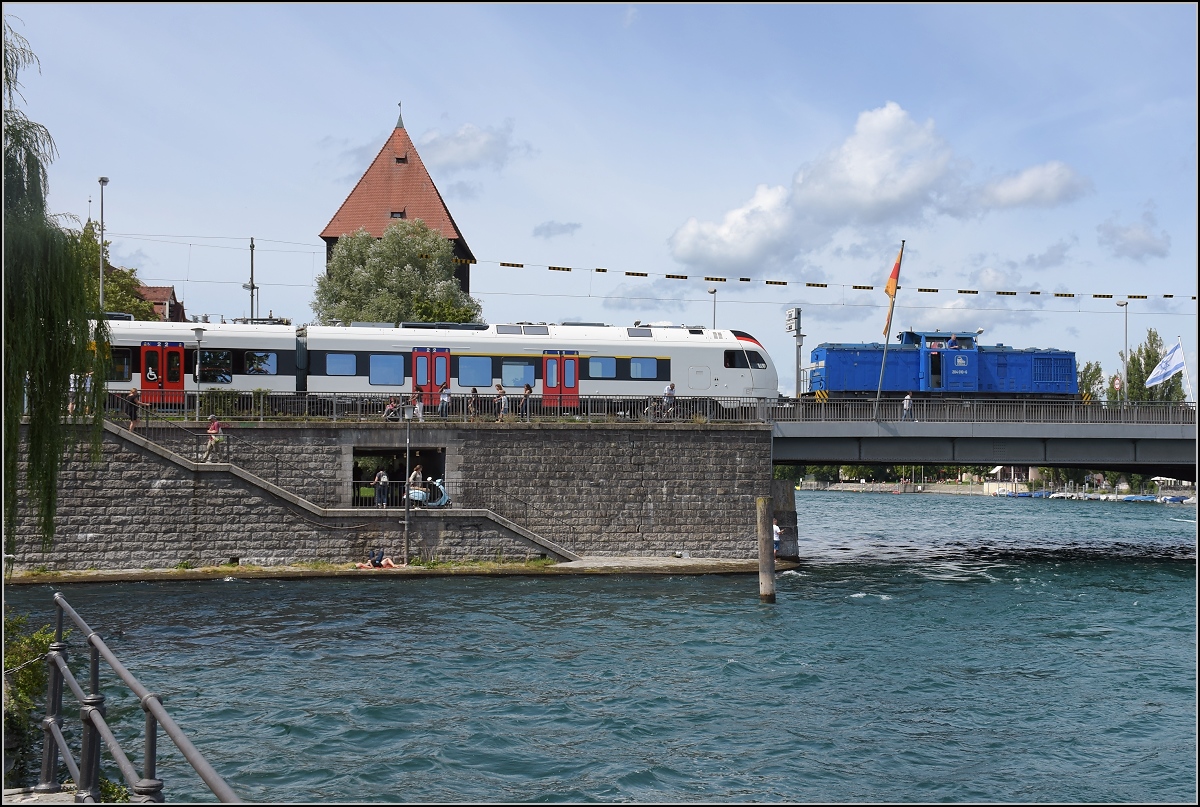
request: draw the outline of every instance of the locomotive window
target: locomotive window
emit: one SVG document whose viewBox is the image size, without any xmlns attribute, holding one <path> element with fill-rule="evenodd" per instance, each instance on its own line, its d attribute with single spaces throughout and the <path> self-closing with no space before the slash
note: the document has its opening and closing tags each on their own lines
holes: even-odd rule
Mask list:
<svg viewBox="0 0 1200 807">
<path fill-rule="evenodd" d="M 356 375 L 356 356 L 353 354 L 337 353 L 329 353 L 326 357 L 326 375 L 333 376 L 351 376 Z"/>
<path fill-rule="evenodd" d="M 548 327 L 543 325 L 539 326 L 524 326 L 523 331 L 525 335 L 541 335 L 543 336 L 548 335 Z"/>
<path fill-rule="evenodd" d="M 969 337 L 963 337 L 958 340 L 959 347 L 963 349 L 973 349 L 975 345 L 973 339 Z"/>
<path fill-rule="evenodd" d="M 588 373 L 590 378 L 616 378 L 616 359 L 612 357 L 589 357 Z"/>
<path fill-rule="evenodd" d="M 127 348 L 113 348 L 111 351 L 111 357 L 110 368 L 108 378 L 109 381 L 131 381 L 132 373 L 131 349 Z"/>
<path fill-rule="evenodd" d="M 226 384 L 232 383 L 232 350 L 200 350 L 200 367 L 199 378 L 200 382 Z"/>
<path fill-rule="evenodd" d="M 506 387 L 522 387 L 526 384 L 534 385 L 535 379 L 535 369 L 533 365 L 523 361 L 505 359 L 502 364 L 501 383 Z"/>
<path fill-rule="evenodd" d="M 628 337 L 652 337 L 652 330 L 649 328 L 627 328 Z"/>
<path fill-rule="evenodd" d="M 369 359 L 369 384 L 374 385 L 401 385 L 405 383 L 404 364 L 404 356 L 399 354 L 370 354 Z"/>
<path fill-rule="evenodd" d="M 182 354 L 178 351 L 170 351 L 167 355 L 167 382 L 173 384 L 177 384 L 181 381 L 182 375 Z"/>
<path fill-rule="evenodd" d="M 744 351 L 740 350 L 726 350 L 724 353 L 724 368 L 750 368 Z"/>
<path fill-rule="evenodd" d="M 752 368 L 762 370 L 767 368 L 767 363 L 757 351 L 747 350 L 746 355 Z"/>
<path fill-rule="evenodd" d="M 262 375 L 273 375 L 277 374 L 277 354 L 273 352 L 246 351 L 245 356 L 245 374 Z"/>
<path fill-rule="evenodd" d="M 522 334 L 521 326 L 507 325 L 496 325 L 496 334 Z"/>
<path fill-rule="evenodd" d="M 657 359 L 653 358 L 635 358 L 630 358 L 630 377 L 634 379 L 657 379 Z"/>
<path fill-rule="evenodd" d="M 458 384 L 465 387 L 492 387 L 492 359 L 488 357 L 458 357 Z"/>
</svg>

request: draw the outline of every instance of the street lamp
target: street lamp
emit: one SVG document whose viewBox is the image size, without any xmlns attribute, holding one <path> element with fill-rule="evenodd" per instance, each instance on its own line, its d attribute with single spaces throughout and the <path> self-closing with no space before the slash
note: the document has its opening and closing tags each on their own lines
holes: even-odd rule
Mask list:
<svg viewBox="0 0 1200 807">
<path fill-rule="evenodd" d="M 195 419 L 198 423 L 200 419 L 200 391 L 201 369 L 201 345 L 203 335 L 206 329 L 202 327 L 193 327 L 193 331 L 195 335 L 197 343 L 195 358 L 194 374 L 196 385 Z"/>
<path fill-rule="evenodd" d="M 410 501 L 409 480 L 411 473 L 410 463 L 411 423 L 414 412 L 414 406 L 410 404 L 403 407 L 403 416 L 406 426 L 406 473 L 403 489 L 404 493 L 405 505 L 403 559 L 403 564 L 407 565 L 410 549 L 409 536 Z"/>
<path fill-rule="evenodd" d="M 98 180 L 100 187 L 100 267 L 99 290 L 99 301 L 100 315 L 101 319 L 105 318 L 104 295 L 104 234 L 105 230 L 104 221 L 104 188 L 109 182 L 109 177 L 100 176 Z"/>
<path fill-rule="evenodd" d="M 1123 370 L 1122 401 L 1128 403 L 1128 389 L 1129 385 L 1128 372 L 1128 300 L 1124 301 L 1117 301 L 1116 305 L 1120 307 L 1124 310 L 1124 341 L 1125 347 L 1123 355 Z"/>
<path fill-rule="evenodd" d="M 716 299 L 717 289 L 713 287 L 707 290 L 709 294 L 713 295 L 713 324 L 712 329 L 716 331 L 716 309 L 717 297 Z"/>
</svg>

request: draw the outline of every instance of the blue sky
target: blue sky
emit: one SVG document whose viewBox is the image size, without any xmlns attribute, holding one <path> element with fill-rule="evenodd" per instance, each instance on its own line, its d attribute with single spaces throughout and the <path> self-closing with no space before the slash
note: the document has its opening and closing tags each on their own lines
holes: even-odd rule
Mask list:
<svg viewBox="0 0 1200 807">
<path fill-rule="evenodd" d="M 1195 4 L 949 5 L 159 5 L 7 3 L 5 13 L 41 59 L 41 71 L 22 76 L 27 113 L 50 129 L 61 153 L 49 171 L 52 210 L 99 218 L 99 176 L 106 175 L 105 220 L 115 263 L 136 267 L 145 283 L 175 286 L 189 313 L 243 317 L 248 311 L 249 239 L 253 235 L 261 309 L 308 322 L 314 277 L 324 269 L 320 233 L 389 135 L 401 100 L 406 127 L 478 260 L 471 284 L 489 322 L 572 320 L 712 324 L 715 286 L 718 327 L 747 330 L 763 341 L 780 367 L 782 391 L 792 392 L 794 343 L 782 326 L 787 308 L 801 307 L 807 344 L 881 340 L 887 300 L 882 289 L 902 239 L 907 241 L 893 328 L 986 329 L 983 342 L 1070 349 L 1116 373 L 1124 340 L 1124 314 L 1113 302 L 1130 294 L 1129 343 L 1136 347 L 1151 326 L 1169 343 L 1182 335 L 1194 386 L 1197 382 L 1197 14 Z"/>
</svg>

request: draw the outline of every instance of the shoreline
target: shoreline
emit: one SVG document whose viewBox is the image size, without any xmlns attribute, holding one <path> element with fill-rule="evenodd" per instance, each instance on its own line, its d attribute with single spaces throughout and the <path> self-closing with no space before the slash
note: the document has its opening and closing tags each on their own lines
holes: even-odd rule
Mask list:
<svg viewBox="0 0 1200 807">
<path fill-rule="evenodd" d="M 578 561 L 544 564 L 479 562 L 364 569 L 331 564 L 325 569 L 305 566 L 245 567 L 224 566 L 193 569 L 144 569 L 35 572 L 18 572 L 5 576 L 4 585 L 62 585 L 96 583 L 146 582 L 254 579 L 385 578 L 421 578 L 465 576 L 648 575 L 758 574 L 758 559 L 745 560 L 713 558 L 632 557 L 585 557 Z M 795 560 L 776 558 L 776 571 L 785 571 L 798 568 L 800 564 Z"/>
</svg>

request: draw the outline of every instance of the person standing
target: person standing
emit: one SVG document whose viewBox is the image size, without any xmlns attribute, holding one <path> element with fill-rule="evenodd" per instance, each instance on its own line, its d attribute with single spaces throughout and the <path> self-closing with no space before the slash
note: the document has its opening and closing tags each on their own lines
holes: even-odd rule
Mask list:
<svg viewBox="0 0 1200 807">
<path fill-rule="evenodd" d="M 519 419 L 523 419 L 528 423 L 530 419 L 530 409 L 532 392 L 532 388 L 530 384 L 525 384 L 524 389 L 519 407 L 518 414 Z"/>
<path fill-rule="evenodd" d="M 780 545 L 781 533 L 781 529 L 777 522 L 777 519 L 772 518 L 773 534 L 773 540 L 774 554 L 777 558 Z"/>
<path fill-rule="evenodd" d="M 444 420 L 448 418 L 451 396 L 448 383 L 444 383 L 440 391 L 439 410 L 439 417 Z"/>
<path fill-rule="evenodd" d="M 125 400 L 126 413 L 130 420 L 129 429 L 132 433 L 135 429 L 140 411 L 140 392 L 136 387 L 131 389 Z"/>
<path fill-rule="evenodd" d="M 509 411 L 509 403 L 502 384 L 497 383 L 496 388 L 497 393 L 494 400 L 497 406 L 498 417 L 496 422 L 501 422 Z"/>
<path fill-rule="evenodd" d="M 468 420 L 475 421 L 479 413 L 480 401 L 480 397 L 477 388 L 473 387 L 471 390 L 467 406 Z"/>
<path fill-rule="evenodd" d="M 663 416 L 672 416 L 676 393 L 674 382 L 670 382 L 665 388 L 662 398 L 662 402 Z"/>
<path fill-rule="evenodd" d="M 414 392 L 411 396 L 410 401 L 416 417 L 419 422 L 423 422 L 423 396 L 418 392 Z"/>
<path fill-rule="evenodd" d="M 224 441 L 223 430 L 223 425 L 215 414 L 209 416 L 209 425 L 207 430 L 208 440 L 204 454 L 201 461 L 206 463 L 211 461 L 211 457 L 217 453 L 219 444 Z"/>
<path fill-rule="evenodd" d="M 386 470 L 380 467 L 374 479 L 375 495 L 375 506 L 378 508 L 386 508 L 389 480 Z"/>
<path fill-rule="evenodd" d="M 901 421 L 912 420 L 912 395 L 909 391 L 903 399 L 902 408 L 902 414 Z"/>
</svg>

